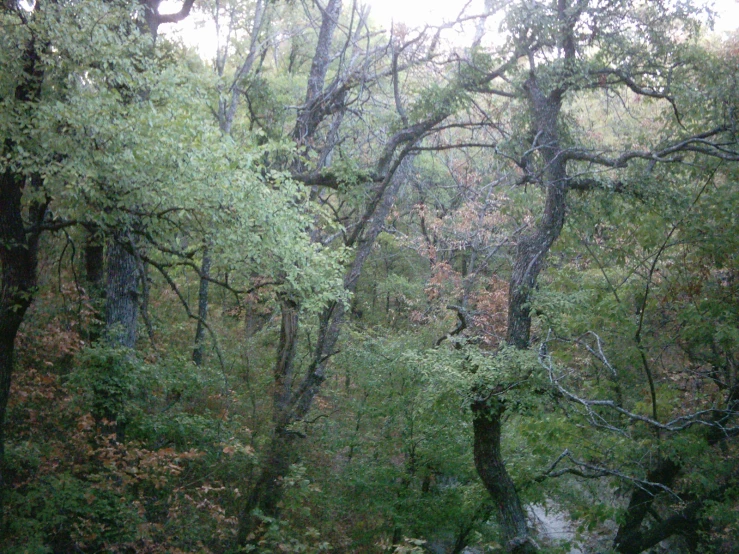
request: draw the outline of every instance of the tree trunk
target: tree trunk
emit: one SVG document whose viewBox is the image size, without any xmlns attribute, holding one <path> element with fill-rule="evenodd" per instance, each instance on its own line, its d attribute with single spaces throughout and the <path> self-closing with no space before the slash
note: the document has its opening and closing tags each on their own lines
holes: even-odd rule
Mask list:
<svg viewBox="0 0 739 554">
<path fill-rule="evenodd" d="M 559 147 L 557 121 L 561 106 L 561 94 L 555 91 L 545 96 L 541 91 L 533 72 L 525 85 L 534 122 L 535 148 L 539 148 L 543 161 L 543 182 L 546 192 L 544 212 L 534 231 L 520 240 L 509 285 L 507 343 L 521 351 L 530 347 L 531 318 L 529 305 L 530 297 L 551 246 L 560 235 L 564 222 L 566 202 L 567 178 L 565 163 Z M 494 398 L 472 402 L 475 466 L 498 511 L 498 520 L 509 551 L 520 553 L 534 552 L 539 550 L 530 538 L 525 513 L 515 488 L 501 457 L 501 423 L 505 408 L 504 400 Z"/>
<path fill-rule="evenodd" d="M 136 330 L 138 311 L 138 265 L 135 255 L 127 249 L 136 247 L 127 240 L 122 233 L 115 233 L 108 246 L 108 264 L 106 298 L 106 337 L 111 344 L 133 349 L 136 342 Z"/>
<path fill-rule="evenodd" d="M 472 516 L 461 525 L 457 534 L 453 548 L 449 554 L 461 554 L 466 548 L 469 542 L 470 536 L 476 525 L 483 522 L 487 522 L 494 512 L 494 507 L 487 501 L 479 507 Z"/>
<path fill-rule="evenodd" d="M 14 364 L 15 340 L 20 326 L 36 291 L 37 277 L 39 228 L 46 214 L 46 205 L 34 203 L 29 209 L 32 225 L 31 231 L 27 232 L 24 224 L 22 212 L 22 195 L 26 180 L 25 176 L 6 170 L 0 177 L 0 260 L 2 275 L 2 283 L 0 293 L 0 486 L 4 481 L 5 419 Z M 41 184 L 40 177 L 34 176 L 31 180 L 31 185 L 35 188 L 39 188 Z"/>
<path fill-rule="evenodd" d="M 654 499 L 662 489 L 654 485 L 642 485 L 635 488 L 631 496 L 624 523 L 620 525 L 613 543 L 615 551 L 624 554 L 637 554 L 654 545 L 646 545 L 645 536 L 641 528 L 644 520 L 651 509 Z M 654 470 L 650 471 L 647 475 L 647 481 L 671 487 L 680 472 L 681 466 L 669 459 L 662 459 Z M 668 534 L 662 538 L 668 538 Z"/>
<path fill-rule="evenodd" d="M 294 449 L 291 443 L 294 437 L 286 428 L 292 421 L 290 414 L 293 395 L 292 387 L 294 374 L 294 361 L 297 347 L 299 324 L 299 305 L 291 298 L 283 298 L 280 304 L 282 313 L 280 339 L 278 349 L 278 356 L 274 370 L 273 411 L 273 435 L 262 465 L 262 470 L 255 483 L 251 487 L 249 495 L 240 515 L 237 539 L 239 545 L 244 545 L 254 540 L 261 521 L 255 513 L 257 509 L 262 515 L 272 518 L 278 517 L 277 505 L 282 495 L 282 480 L 287 474 L 294 458 Z"/>
<path fill-rule="evenodd" d="M 132 353 L 136 343 L 139 293 L 138 292 L 139 268 L 136 256 L 127 249 L 123 241 L 126 240 L 122 233 L 115 233 L 108 247 L 108 264 L 107 273 L 105 339 L 110 346 L 127 348 Z M 102 419 L 108 423 L 100 422 L 103 434 L 115 434 L 116 442 L 123 442 L 125 435 L 125 425 L 122 420 L 119 413 L 108 413 Z M 130 249 L 136 247 L 128 240 Z"/>
<path fill-rule="evenodd" d="M 512 480 L 507 472 L 501 453 L 501 420 L 505 410 L 502 402 L 493 399 L 486 401 L 474 401 L 471 406 L 473 417 L 474 443 L 474 458 L 477 471 L 493 500 L 497 513 L 497 519 L 507 543 L 507 551 L 519 554 L 536 552 L 536 547 L 530 540 L 526 516 Z"/>
<path fill-rule="evenodd" d="M 242 545 L 253 540 L 261 521 L 252 514 L 256 510 L 271 518 L 276 515 L 276 505 L 282 494 L 282 481 L 295 459 L 294 436 L 287 429 L 289 425 L 304 418 L 308 413 L 314 399 L 326 377 L 326 364 L 335 350 L 345 315 L 345 307 L 342 303 L 334 302 L 322 313 L 317 341 L 310 364 L 298 387 L 293 387 L 294 375 L 294 358 L 297 345 L 299 324 L 297 303 L 285 298 L 281 302 L 282 313 L 280 342 L 274 375 L 273 412 L 274 431 L 262 471 L 252 488 L 240 517 L 238 544 Z M 351 292 L 355 290 L 363 266 L 367 258 L 398 193 L 401 181 L 388 175 L 377 199 L 369 209 L 369 213 L 365 218 L 365 233 L 358 243 L 355 258 L 344 279 L 344 287 Z"/>
<path fill-rule="evenodd" d="M 6 165 L 7 169 L 0 175 L 0 269 L 2 277 L 0 292 L 0 488 L 4 483 L 5 477 L 4 458 L 5 436 L 5 420 L 14 363 L 14 351 L 16 335 L 34 295 L 37 282 L 38 243 L 49 200 L 42 203 L 33 201 L 29 208 L 30 230 L 24 226 L 22 199 L 24 189 L 28 181 L 36 192 L 42 188 L 42 178 L 38 175 L 28 176 L 11 171 L 14 145 L 11 139 L 6 139 L 2 145 L 2 154 L 9 157 L 11 162 Z M 15 87 L 14 97 L 17 102 L 26 103 L 39 100 L 44 74 L 34 37 L 26 45 L 23 80 Z"/>
<path fill-rule="evenodd" d="M 4 484 L 6 478 L 4 464 L 5 428 L 5 417 L 9 396 L 14 360 L 14 346 L 15 336 L 21 321 L 11 321 L 11 317 L 6 319 L 3 309 L 0 315 L 3 319 L 0 325 L 0 487 Z"/>
<path fill-rule="evenodd" d="M 322 22 L 319 32 L 316 50 L 314 54 L 308 81 L 304 108 L 300 111 L 293 132 L 293 137 L 297 144 L 301 146 L 305 145 L 314 134 L 325 115 L 319 102 L 324 91 L 324 86 L 327 73 L 331 60 L 331 48 L 333 37 L 342 9 L 342 0 L 328 0 L 326 7 L 322 9 Z"/>
<path fill-rule="evenodd" d="M 91 343 L 98 340 L 102 332 L 102 326 L 99 318 L 104 313 L 105 301 L 105 257 L 104 240 L 95 225 L 87 228 L 84 251 L 85 273 L 85 287 L 88 299 L 96 315 L 87 330 L 88 338 Z"/>
<path fill-rule="evenodd" d="M 87 231 L 84 255 L 85 259 L 85 279 L 89 288 L 88 293 L 91 298 L 102 295 L 104 291 L 104 280 L 105 274 L 104 267 L 104 240 L 93 227 Z"/>
<path fill-rule="evenodd" d="M 279 516 L 278 504 L 282 497 L 283 491 L 282 482 L 295 460 L 295 448 L 292 443 L 296 436 L 283 433 L 276 433 L 272 439 L 266 456 L 263 461 L 263 468 L 256 481 L 252 486 L 247 500 L 239 518 L 239 527 L 237 537 L 237 544 L 242 545 L 257 543 L 261 521 L 260 515 L 270 518 L 275 518 Z"/>
<path fill-rule="evenodd" d="M 691 544 L 697 545 L 699 538 L 698 530 L 702 523 L 699 518 L 699 513 L 703 503 L 701 500 L 690 503 L 681 511 L 643 530 L 643 524 L 653 505 L 655 498 L 664 490 L 656 485 L 642 485 L 633 489 L 623 523 L 619 527 L 613 543 L 614 550 L 622 554 L 637 554 L 646 550 L 672 535 L 677 534 L 685 536 Z M 709 427 L 706 434 L 706 442 L 712 447 L 722 444 L 728 435 L 724 432 L 724 428 L 739 404 L 739 384 L 727 388 L 725 401 L 726 411 L 715 414 L 714 419 L 715 426 Z M 671 488 L 677 479 L 683 468 L 682 464 L 670 459 L 662 458 L 657 463 L 655 468 L 648 472 L 646 481 Z"/>
<path fill-rule="evenodd" d="M 198 366 L 202 365 L 203 358 L 204 342 L 208 311 L 209 295 L 209 282 L 211 261 L 209 248 L 206 246 L 203 253 L 203 257 L 200 271 L 201 275 L 199 286 L 198 307 L 198 318 L 195 336 L 195 344 L 192 356 L 193 362 Z"/>
</svg>

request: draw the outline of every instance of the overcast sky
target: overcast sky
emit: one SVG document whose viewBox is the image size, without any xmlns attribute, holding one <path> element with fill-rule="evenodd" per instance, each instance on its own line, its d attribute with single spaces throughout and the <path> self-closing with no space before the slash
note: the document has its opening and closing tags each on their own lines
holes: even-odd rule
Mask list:
<svg viewBox="0 0 739 554">
<path fill-rule="evenodd" d="M 425 24 L 436 24 L 455 19 L 466 3 L 466 0 L 364 0 L 371 8 L 372 19 L 389 29 L 392 22 L 405 24 L 411 27 L 423 26 Z M 173 32 L 182 36 L 186 42 L 196 45 L 203 58 L 210 59 L 214 57 L 216 46 L 214 23 L 205 20 L 203 14 L 197 14 L 182 22 L 172 25 L 163 26 L 163 32 Z M 716 12 L 715 31 L 721 33 L 739 30 L 739 0 L 714 0 L 713 5 Z M 162 13 L 178 11 L 182 0 L 165 0 L 160 7 Z M 481 13 L 484 0 L 470 0 L 466 13 L 471 14 Z M 468 39 L 460 37 L 459 42 L 468 43 Z M 453 37 L 447 36 L 447 40 L 454 40 Z"/>
<path fill-rule="evenodd" d="M 465 0 L 365 0 L 367 4 L 372 5 L 372 15 L 380 22 L 387 25 L 392 21 L 405 23 L 411 26 L 423 25 L 425 23 L 438 23 L 454 19 L 465 4 Z M 739 26 L 739 0 L 714 0 L 714 10 L 720 13 L 716 21 L 716 30 L 723 32 L 736 30 Z M 483 0 L 470 0 L 470 7 L 468 13 L 482 13 Z"/>
</svg>

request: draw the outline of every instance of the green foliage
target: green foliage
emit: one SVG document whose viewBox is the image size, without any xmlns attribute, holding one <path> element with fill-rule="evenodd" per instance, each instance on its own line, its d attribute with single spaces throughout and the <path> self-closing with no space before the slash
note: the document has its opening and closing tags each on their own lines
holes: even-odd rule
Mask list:
<svg viewBox="0 0 739 554">
<path fill-rule="evenodd" d="M 115 491 L 103 488 L 91 487 L 89 481 L 67 473 L 58 473 L 28 488 L 21 496 L 16 491 L 8 500 L 23 507 L 14 514 L 9 530 L 12 535 L 24 537 L 22 542 L 6 544 L 4 551 L 12 554 L 43 553 L 81 548 L 92 550 L 105 549 L 107 545 L 127 543 L 135 539 L 137 526 L 142 521 L 135 506 L 123 501 Z"/>
<path fill-rule="evenodd" d="M 670 165 L 641 161 L 595 173 L 590 162 L 570 159 L 569 174 L 593 177 L 586 190 L 568 192 L 567 222 L 528 303 L 534 318 L 530 351 L 505 345 L 510 262 L 545 208 L 545 169 L 524 84 L 534 72 L 544 93 L 567 90 L 557 128 L 563 153 L 657 149 L 709 126 L 732 125 L 736 104 L 736 52 L 727 43 L 705 49 L 699 40 L 692 2 L 579 2 L 578 54 L 565 61 L 556 2 L 510 2 L 500 33 L 510 33 L 496 54 L 479 47 L 456 56 L 441 80 L 419 53 L 409 54 L 408 86 L 396 100 L 382 71 L 354 97 L 352 75 L 346 106 L 324 106 L 334 119 L 298 150 L 289 134 L 305 91 L 314 39 L 296 2 L 271 4 L 258 67 L 235 83 L 248 107 L 224 137 L 212 113 L 231 94 L 226 82 L 189 51 L 160 37 L 156 45 L 139 28 L 143 15 L 137 3 L 81 0 L 0 12 L 0 170 L 41 177 L 41 186 L 23 188 L 23 203 L 49 202 L 49 222 L 70 225 L 42 244 L 37 306 L 17 341 L 21 352 L 8 411 L 3 552 L 234 552 L 238 518 L 275 430 L 274 370 L 280 336 L 277 298 L 287 294 L 300 305 L 301 326 L 290 386 L 296 387 L 311 366 L 320 329 L 312 321 L 335 301 L 347 303 L 342 339 L 321 366 L 324 382 L 307 417 L 290 425 L 301 461 L 277 484 L 284 488 L 278 517 L 261 516 L 259 552 L 417 552 L 438 542 L 449 549 L 466 528 L 469 545 L 499 549 L 487 496 L 474 467 L 469 404 L 484 394 L 505 405 L 504 460 L 524 502 L 566 510 L 582 538 L 625 519 L 624 496 L 663 458 L 681 464 L 673 488 L 685 499 L 700 498 L 705 548 L 729 552 L 737 530 L 735 403 L 739 333 L 737 170 L 732 164 L 701 160 L 694 150 Z M 147 266 L 152 345 L 140 341 L 137 353 L 84 343 L 94 310 L 78 272 L 82 228 L 126 234 Z M 363 210 L 378 198 L 370 169 L 385 137 L 400 127 L 395 101 L 406 107 L 410 123 L 449 118 L 449 126 L 425 143 L 396 176 L 404 185 L 350 298 L 343 276 L 353 252 L 335 242 L 365 225 Z M 220 350 L 199 367 L 190 362 L 192 324 L 176 302 L 195 304 L 205 244 L 212 259 L 209 325 Z M 318 163 L 340 183 L 338 190 L 312 190 L 292 179 L 288 168 Z M 511 63 L 499 100 L 482 93 L 484 79 L 505 60 L 531 51 L 534 67 Z M 602 68 L 630 70 L 653 93 L 669 92 L 672 103 L 642 98 Z M 34 101 L 15 97 L 34 54 L 42 78 Z M 699 412 L 702 424 L 658 432 L 648 418 L 679 423 Z M 230 54 L 240 54 L 250 40 L 250 26 L 240 20 Z M 683 508 L 671 495 L 660 495 L 652 508 L 662 515 Z M 584 481 L 560 471 L 567 467 L 604 478 Z M 233 2 L 226 9 L 251 17 L 253 4 Z M 573 402 L 558 387 L 598 405 Z M 338 84 L 344 60 L 334 56 Z M 460 142 L 494 147 L 451 148 Z"/>
<path fill-rule="evenodd" d="M 98 346 L 86 350 L 79 356 L 78 361 L 81 369 L 73 373 L 70 384 L 87 390 L 80 393 L 78 398 L 88 406 L 91 414 L 98 420 L 106 419 L 123 423 L 130 417 L 125 412 L 130 406 L 129 401 L 134 392 L 139 388 L 141 368 L 126 350 Z"/>
</svg>

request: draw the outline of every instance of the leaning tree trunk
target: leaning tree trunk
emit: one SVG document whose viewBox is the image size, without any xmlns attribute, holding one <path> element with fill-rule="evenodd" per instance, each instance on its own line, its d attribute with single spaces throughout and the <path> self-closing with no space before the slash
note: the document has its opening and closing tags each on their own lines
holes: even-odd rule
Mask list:
<svg viewBox="0 0 739 554">
<path fill-rule="evenodd" d="M 680 511 L 647 527 L 645 521 L 650 513 L 654 513 L 653 505 L 659 494 L 664 491 L 663 487 L 671 488 L 678 478 L 683 468 L 682 463 L 662 456 L 647 474 L 646 481 L 650 484 L 643 484 L 633 489 L 627 509 L 613 542 L 613 549 L 620 554 L 638 554 L 654 546 L 663 540 L 675 534 L 683 535 L 690 543 L 697 544 L 701 536 L 698 531 L 701 524 L 699 514 L 704 500 L 699 499 L 689 504 Z M 707 429 L 706 440 L 710 447 L 721 445 L 730 436 L 723 430 L 739 406 L 739 382 L 726 389 L 726 396 L 724 402 L 725 410 L 714 414 L 713 425 Z"/>
<path fill-rule="evenodd" d="M 548 252 L 562 230 L 565 215 L 567 178 L 565 162 L 559 147 L 557 124 L 561 103 L 561 95 L 557 90 L 544 96 L 532 72 L 525 86 L 535 126 L 534 134 L 537 138 L 534 148 L 538 148 L 542 156 L 544 184 L 546 191 L 545 211 L 535 230 L 519 241 L 509 287 L 507 343 L 521 351 L 529 348 L 531 324 L 530 299 Z M 508 551 L 522 554 L 538 551 L 537 547 L 530 537 L 525 512 L 501 456 L 501 428 L 505 407 L 505 400 L 494 397 L 494 389 L 486 397 L 472 402 L 475 464 L 479 475 L 498 511 L 498 519 Z"/>
<path fill-rule="evenodd" d="M 654 545 L 646 545 L 642 525 L 647 515 L 652 509 L 654 498 L 663 490 L 659 485 L 671 488 L 681 469 L 681 465 L 667 458 L 663 458 L 652 471 L 647 474 L 647 481 L 655 484 L 641 485 L 633 490 L 625 516 L 624 522 L 620 525 L 613 543 L 615 551 L 624 554 L 637 554 Z"/>
<path fill-rule="evenodd" d="M 326 376 L 327 362 L 334 353 L 345 315 L 345 306 L 338 301 L 328 306 L 321 316 L 316 344 L 306 372 L 286 394 L 278 380 L 279 375 L 292 374 L 292 356 L 284 356 L 289 343 L 281 341 L 279 367 L 275 382 L 278 391 L 282 390 L 283 396 L 275 396 L 275 411 L 276 417 L 271 445 L 267 448 L 266 465 L 253 486 L 241 515 L 238 542 L 241 546 L 252 541 L 260 521 L 252 516 L 254 510 L 259 510 L 266 515 L 282 493 L 282 484 L 295 454 L 294 435 L 286 431 L 289 425 L 305 418 Z M 451 114 L 451 104 L 423 122 L 408 126 L 391 136 L 376 163 L 375 176 L 379 184 L 365 212 L 345 246 L 355 247 L 355 258 L 344 278 L 344 288 L 351 293 L 356 287 L 358 278 L 396 198 L 401 182 L 393 176 L 410 153 L 413 146 L 434 126 Z M 344 107 L 345 87 L 331 87 L 325 91 L 326 74 L 332 61 L 331 44 L 341 10 L 342 0 L 329 0 L 321 11 L 321 27 L 308 81 L 304 106 L 300 109 L 292 136 L 299 148 L 307 151 L 316 131 L 327 115 L 336 114 Z M 305 163 L 298 161 L 290 168 L 295 175 L 303 174 Z M 285 308 L 283 304 L 283 333 L 286 332 Z M 289 362 L 289 366 L 280 367 L 284 359 Z M 295 332 L 297 336 L 297 318 Z"/>
<path fill-rule="evenodd" d="M 528 539 L 529 534 L 526 516 L 513 482 L 506 469 L 501 452 L 501 421 L 505 409 L 502 402 L 494 400 L 473 402 L 471 406 L 473 417 L 474 445 L 474 458 L 477 471 L 494 502 L 497 513 L 497 520 L 512 552 L 525 552 L 534 551 Z"/>
<path fill-rule="evenodd" d="M 254 516 L 255 509 L 272 518 L 276 513 L 276 506 L 283 492 L 282 483 L 296 457 L 294 441 L 297 436 L 287 430 L 289 425 L 304 418 L 307 414 L 326 377 L 326 364 L 334 352 L 345 316 L 345 305 L 339 302 L 332 303 L 321 315 L 317 340 L 309 367 L 297 387 L 293 387 L 295 349 L 297 345 L 298 325 L 298 307 L 284 299 L 281 303 L 282 312 L 281 335 L 274 377 L 275 389 L 274 395 L 273 434 L 262 471 L 252 488 L 240 516 L 238 544 L 243 545 L 254 540 L 261 520 Z M 392 177 L 400 164 L 399 160 L 383 182 L 364 222 L 364 233 L 361 240 L 357 240 L 355 259 L 344 277 L 344 288 L 351 293 L 355 290 L 362 268 L 368 257 L 385 220 L 393 205 L 402 179 Z"/>
</svg>

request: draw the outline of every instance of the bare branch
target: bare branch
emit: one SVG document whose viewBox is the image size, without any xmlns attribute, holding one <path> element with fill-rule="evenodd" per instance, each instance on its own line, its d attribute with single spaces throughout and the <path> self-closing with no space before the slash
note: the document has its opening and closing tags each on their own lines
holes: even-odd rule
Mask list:
<svg viewBox="0 0 739 554">
<path fill-rule="evenodd" d="M 200 323 L 208 332 L 211 337 L 222 370 L 225 371 L 225 362 L 215 333 L 208 323 L 197 315 L 193 314 L 187 301 L 174 280 L 169 274 L 165 266 L 142 254 L 141 259 L 153 267 L 158 270 L 180 301 L 188 317 Z"/>
<path fill-rule="evenodd" d="M 733 150 L 726 147 L 730 144 L 735 145 L 735 143 L 724 144 L 707 140 L 732 130 L 724 125 L 702 133 L 685 138 L 660 150 L 652 151 L 638 151 L 634 150 L 625 152 L 616 158 L 612 158 L 590 151 L 575 149 L 565 150 L 562 154 L 567 162 L 571 160 L 589 162 L 593 164 L 614 168 L 625 168 L 631 160 L 640 159 L 662 163 L 678 163 L 684 160 L 682 153 L 692 152 L 727 161 L 739 161 L 739 150 Z"/>
<path fill-rule="evenodd" d="M 565 449 L 543 474 L 535 479 L 539 482 L 547 478 L 559 477 L 563 475 L 570 474 L 589 479 L 611 476 L 630 482 L 651 496 L 656 493 L 652 492 L 656 489 L 669 494 L 679 501 L 682 501 L 681 497 L 669 487 L 664 484 L 634 477 L 627 474 L 621 471 L 586 462 L 575 458 L 569 449 Z M 569 460 L 575 467 L 569 467 L 556 470 L 560 462 L 565 459 Z"/>
<path fill-rule="evenodd" d="M 550 339 L 542 343 L 539 352 L 539 363 L 547 370 L 550 381 L 560 395 L 570 401 L 582 407 L 585 415 L 592 425 L 610 430 L 624 436 L 628 435 L 628 430 L 611 425 L 595 408 L 606 408 L 625 417 L 633 423 L 642 423 L 654 429 L 670 432 L 681 431 L 699 425 L 717 429 L 726 436 L 733 436 L 739 433 L 739 427 L 727 427 L 721 422 L 738 413 L 734 410 L 711 408 L 680 416 L 671 420 L 666 423 L 662 423 L 655 418 L 632 412 L 624 408 L 613 400 L 584 398 L 563 387 L 560 383 L 562 376 L 555 375 L 554 365 L 546 346 Z M 599 341 L 597 352 L 590 348 L 587 349 L 616 373 L 613 368 L 602 353 L 602 349 Z"/>
</svg>

